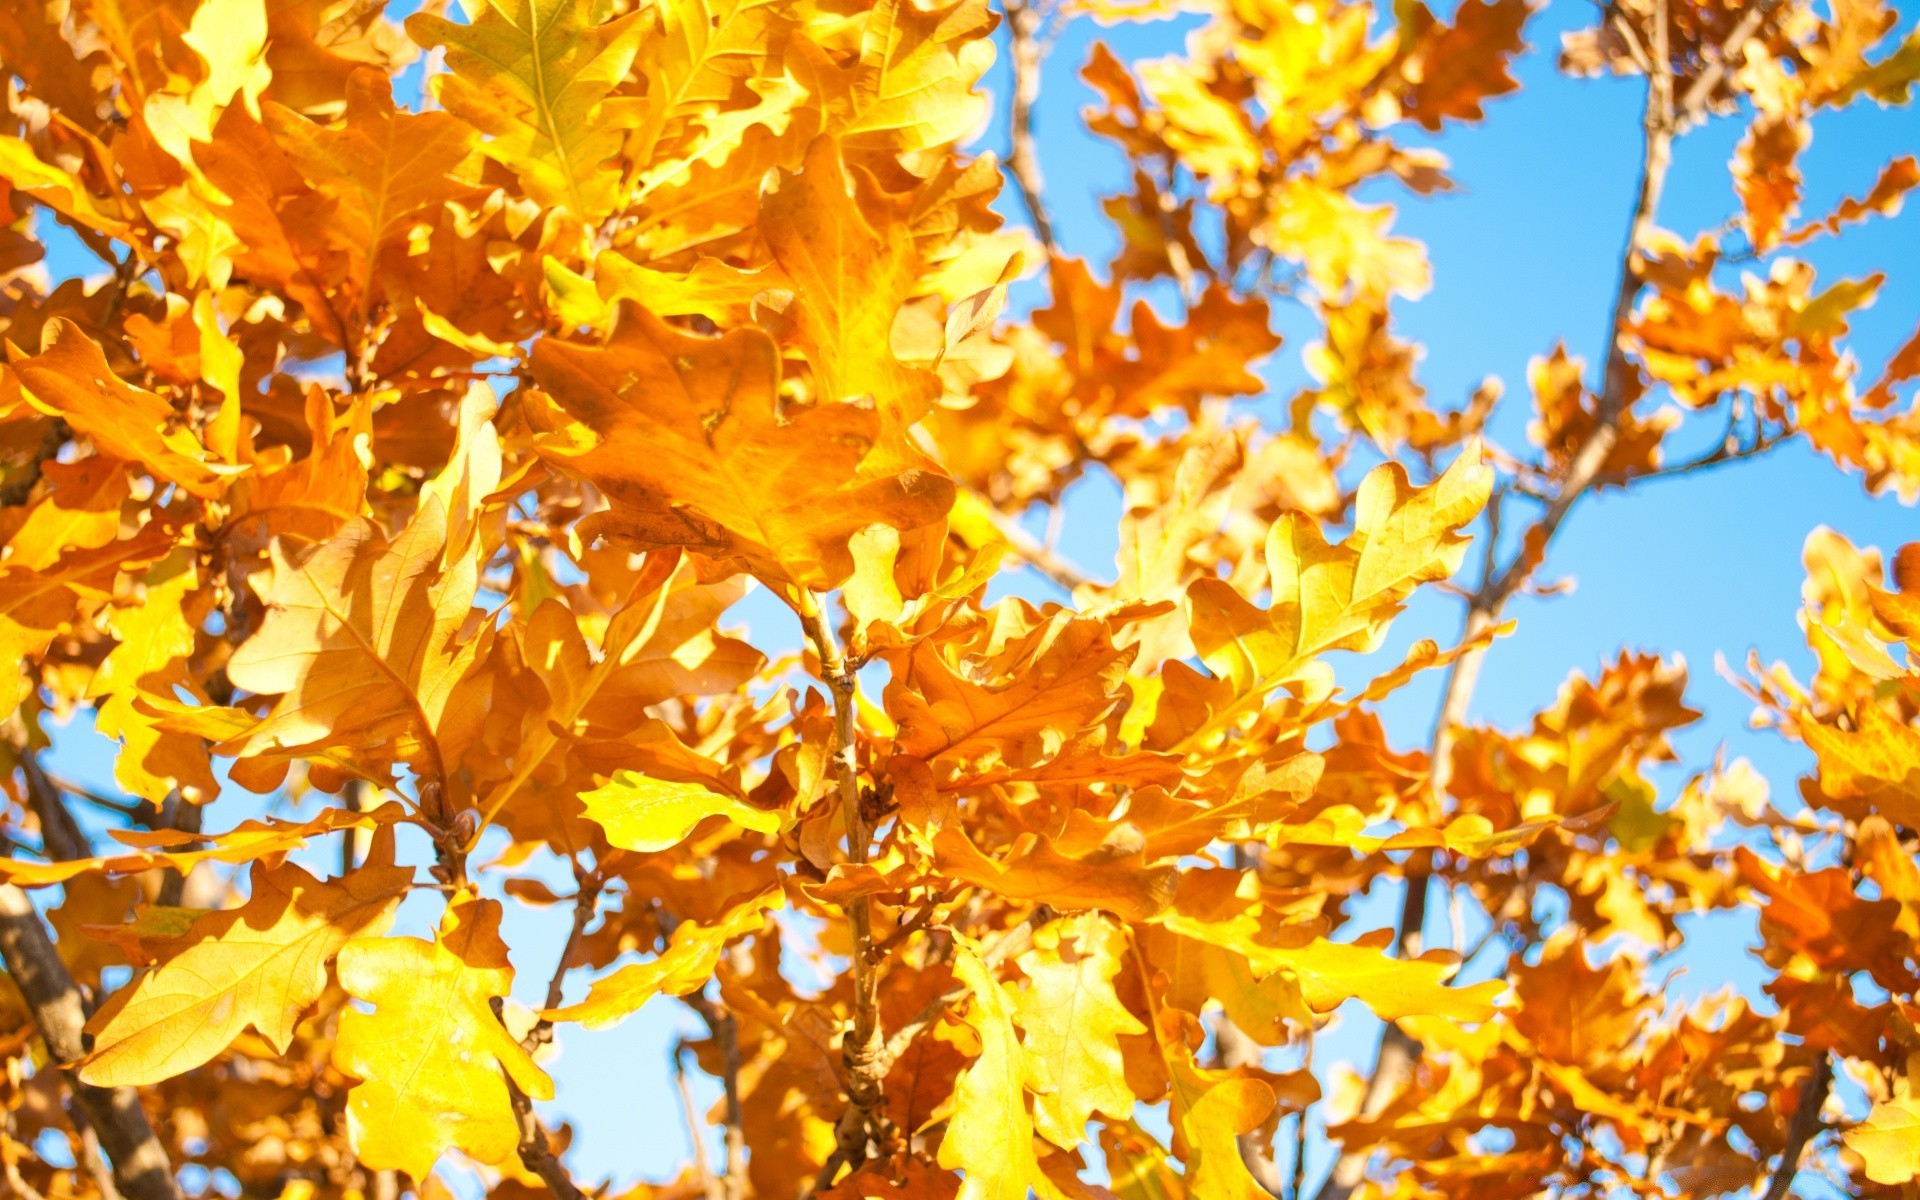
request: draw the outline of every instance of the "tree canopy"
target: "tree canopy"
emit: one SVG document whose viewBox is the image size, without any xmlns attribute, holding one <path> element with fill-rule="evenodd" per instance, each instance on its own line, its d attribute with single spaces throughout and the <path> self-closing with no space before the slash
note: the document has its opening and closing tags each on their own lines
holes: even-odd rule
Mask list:
<svg viewBox="0 0 1920 1200">
<path fill-rule="evenodd" d="M 1678 789 L 1658 784 L 1696 712 L 1680 660 L 1634 651 L 1580 670 L 1527 724 L 1503 729 L 1472 711 L 1517 597 L 1551 590 L 1555 540 L 1591 495 L 1808 444 L 1871 491 L 1920 498 L 1920 329 L 1885 361 L 1861 361 L 1849 330 L 1884 278 L 1818 278 L 1808 251 L 1892 216 L 1920 180 L 1915 158 L 1847 163 L 1852 199 L 1809 212 L 1807 148 L 1827 113 L 1912 102 L 1920 40 L 1882 0 L 1613 0 L 1557 50 L 1562 71 L 1639 81 L 1641 161 L 1599 362 L 1544 345 L 1524 379 L 1452 403 L 1428 394 L 1394 314 L 1432 283 L 1426 249 L 1394 229 L 1394 202 L 1452 186 L 1437 139 L 1515 103 L 1528 0 L 1023 0 L 435 0 L 409 16 L 373 0 L 13 0 L 0 15 L 0 729 L 1 1180 L 19 1200 L 598 1198 L 649 1200 L 1486 1200 L 1537 1197 L 1920 1193 L 1920 542 L 1887 554 L 1811 530 L 1802 608 L 1812 676 L 1756 659 L 1734 671 L 1761 720 L 1810 755 L 1796 798 L 1736 760 L 1695 763 Z M 1126 157 L 1132 188 L 1102 200 L 1114 254 L 1091 262 L 1064 245 L 1035 145 L 1043 63 L 1065 31 L 1181 18 L 1193 31 L 1173 54 L 1130 62 L 1094 39 L 1083 128 Z M 554 1049 L 654 1005 L 684 1005 L 703 1026 L 671 1068 L 712 1081 L 718 1103 L 665 1114 L 570 1102 Z M 1696 916 L 1737 911 L 1758 921 L 1763 986 L 1675 1000 L 1662 983 Z M 568 1153 L 574 1127 L 685 1121 L 697 1151 L 675 1179 L 589 1178 Z M 1694 231 L 1661 224 L 1676 144 L 1705 125 L 1739 129 L 1726 222 Z M 1123 496 L 1114 570 L 1083 572 L 1056 549 L 1074 483 L 1094 476 Z M 50 748 L 82 723 L 117 743 L 110 789 L 62 777 Z M 1359 1005 L 1383 1023 L 1378 1050 L 1329 1075 L 1314 1041 Z M 1379 706 L 1414 681 L 1438 682 L 1441 707 L 1423 740 L 1395 745 Z M 1419 592 L 1458 599 L 1460 623 L 1383 656 L 1390 628 Z M 552 910 L 565 937 L 510 939 L 516 909 Z M 1298 354 L 1313 384 L 1277 395 L 1267 364 Z M 1011 142 L 1004 163 L 977 145 L 990 122 Z M 1281 308 L 1315 332 L 1282 341 Z"/>
</svg>

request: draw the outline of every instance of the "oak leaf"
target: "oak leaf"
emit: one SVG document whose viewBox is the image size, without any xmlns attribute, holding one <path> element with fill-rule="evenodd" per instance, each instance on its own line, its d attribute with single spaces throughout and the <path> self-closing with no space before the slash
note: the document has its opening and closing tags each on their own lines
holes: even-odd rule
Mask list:
<svg viewBox="0 0 1920 1200">
<path fill-rule="evenodd" d="M 1034 1097 L 1034 1124 L 1038 1133 L 1066 1151 L 1076 1149 L 1084 1139 L 1089 1118 L 1097 1112 L 1109 1117 L 1125 1117 L 1132 1113 L 1136 1100 L 1125 1081 L 1120 1036 L 1144 1034 L 1147 1028 L 1122 1005 L 1114 990 L 1113 978 L 1123 967 L 1130 947 L 1125 933 L 1108 918 L 1090 914 L 1052 921 L 1034 934 L 1034 947 L 1017 959 L 1030 984 L 1014 999 L 1013 1017 L 1021 1029 L 1027 1054 L 1042 1070 L 1048 1086 Z"/>
<path fill-rule="evenodd" d="M 700 822 L 718 816 L 743 828 L 771 834 L 780 830 L 783 823 L 780 814 L 759 809 L 696 782 L 680 782 L 650 778 L 632 771 L 622 771 L 606 784 L 580 796 L 588 817 L 603 827 L 611 846 L 641 852 L 655 852 L 670 849 L 686 839 Z"/>
<path fill-rule="evenodd" d="M 1848 1131 L 1845 1136 L 1846 1145 L 1864 1160 L 1867 1178 L 1879 1184 L 1900 1185 L 1920 1176 L 1920 1103 L 1907 1099 L 1893 1099 L 1875 1105 L 1864 1122 Z"/>
<path fill-rule="evenodd" d="M 8 344 L 9 365 L 34 403 L 46 413 L 64 418 L 75 430 L 89 436 L 103 452 L 152 471 L 154 475 L 206 500 L 222 495 L 228 477 L 242 469 L 219 464 L 184 425 L 179 414 L 164 398 L 121 381 L 110 368 L 101 349 L 72 322 L 60 317 L 47 327 L 41 353 L 30 358 Z"/>
<path fill-rule="evenodd" d="M 766 910 L 783 904 L 781 894 L 776 888 L 733 905 L 719 920 L 707 924 L 684 920 L 673 929 L 665 949 L 652 961 L 626 965 L 593 985 L 587 997 L 578 1003 L 541 1013 L 546 1019 L 578 1022 L 593 1030 L 609 1027 L 637 1012 L 656 995 L 685 995 L 705 986 L 712 978 L 726 945 L 763 928 Z"/>
<path fill-rule="evenodd" d="M 1459 531 L 1479 514 L 1490 494 L 1492 471 L 1482 463 L 1478 444 L 1470 444 L 1440 477 L 1424 488 L 1410 487 L 1403 469 L 1393 462 L 1371 471 L 1361 485 L 1352 533 L 1343 543 L 1328 545 L 1312 517 L 1289 512 L 1271 527 L 1265 548 L 1273 601 L 1263 613 L 1221 580 L 1200 578 L 1187 589 L 1193 640 L 1208 668 L 1228 678 L 1242 694 L 1288 682 L 1305 681 L 1324 691 L 1327 669 L 1314 661 L 1330 649 L 1369 651 L 1379 646 L 1389 623 L 1418 584 L 1447 578 L 1459 567 L 1468 541 Z"/>
<path fill-rule="evenodd" d="M 939 1165 L 966 1173 L 958 1200 L 1025 1200 L 1031 1189 L 1045 1200 L 1060 1200 L 1059 1191 L 1041 1171 L 1033 1142 L 1033 1123 L 1027 1109 L 1026 1088 L 1036 1081 L 1032 1065 L 1016 1036 L 1004 991 L 977 954 L 964 950 L 955 958 L 954 975 L 969 988 L 970 1000 L 964 1018 L 979 1039 L 980 1051 L 956 1081 L 951 1114 L 937 1154 Z"/>
<path fill-rule="evenodd" d="M 348 1133 L 358 1159 L 370 1169 L 397 1168 L 424 1182 L 445 1150 L 457 1149 L 482 1163 L 499 1165 L 515 1154 L 520 1138 L 507 1083 L 539 1101 L 553 1098 L 553 1083 L 503 1025 L 492 1005 L 510 991 L 513 973 L 499 932 L 501 905 L 460 892 L 451 899 L 434 942 L 410 938 L 363 938 L 348 943 L 338 955 L 340 985 L 355 999 L 373 1006 L 371 1013 L 353 1007 L 343 1011 L 333 1051 L 334 1066 L 358 1080 L 347 1097 Z"/>
<path fill-rule="evenodd" d="M 453 704 L 455 692 L 472 671 L 489 634 L 466 636 L 485 550 L 476 519 L 485 496 L 500 482 L 500 440 L 489 422 L 494 401 L 484 387 L 476 387 L 462 404 L 461 443 L 447 469 L 425 489 L 408 526 L 389 538 L 368 519 L 357 518 L 319 546 L 305 548 L 274 542 L 272 571 L 254 586 L 269 607 L 265 622 L 232 657 L 228 674 L 238 687 L 278 698 L 264 720 L 226 745 L 242 756 L 314 746 L 344 747 L 375 773 L 400 760 L 415 763 L 434 780 L 446 779 L 450 764 L 442 742 L 449 723 L 478 716 Z"/>
<path fill-rule="evenodd" d="M 610 95 L 629 70 L 648 22 L 638 11 L 595 25 L 591 0 L 488 0 L 471 25 L 459 25 L 431 13 L 417 13 L 406 22 L 410 35 L 423 46 L 445 47 L 449 73 L 432 77 L 433 93 L 449 110 L 487 136 L 483 151 L 517 172 L 527 195 L 545 207 L 565 207 L 581 224 L 598 224 L 618 203 L 620 129 L 635 122 L 631 103 Z"/>
<path fill-rule="evenodd" d="M 383 825 L 367 863 L 341 879 L 322 883 L 299 866 L 254 864 L 246 905 L 201 916 L 181 933 L 168 932 L 171 945 L 158 964 L 120 992 L 87 1023 L 95 1045 L 80 1071 L 84 1080 L 103 1087 L 151 1084 L 186 1072 L 214 1058 L 250 1027 L 283 1055 L 292 1041 L 295 1024 L 320 997 L 328 981 L 328 965 L 349 939 L 383 933 L 413 879 L 413 869 L 393 865 L 393 827 Z"/>
<path fill-rule="evenodd" d="M 609 345 L 596 349 L 543 338 L 533 351 L 533 376 L 555 403 L 528 407 L 544 457 L 600 486 L 613 508 L 593 518 L 589 528 L 643 548 L 686 547 L 776 579 L 830 588 L 853 571 L 847 541 L 859 529 L 877 523 L 908 531 L 940 520 L 952 502 L 952 483 L 934 468 L 874 469 L 867 461 L 882 433 L 882 419 L 870 408 L 833 401 L 781 410 L 777 351 L 767 334 L 745 328 L 714 339 L 680 333 L 641 308 L 628 306 Z"/>
</svg>

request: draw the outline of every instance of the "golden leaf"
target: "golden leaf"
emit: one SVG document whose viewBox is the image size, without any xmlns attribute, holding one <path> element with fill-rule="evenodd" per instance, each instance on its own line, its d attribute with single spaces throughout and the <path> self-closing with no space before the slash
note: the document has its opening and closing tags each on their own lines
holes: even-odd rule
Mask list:
<svg viewBox="0 0 1920 1200">
<path fill-rule="evenodd" d="M 249 900 L 240 908 L 207 914 L 176 935 L 157 966 L 120 991 L 87 1024 L 95 1045 L 80 1071 L 84 1080 L 108 1088 L 155 1083 L 209 1062 L 249 1027 L 259 1032 L 280 1054 L 287 1052 L 296 1023 L 319 998 L 328 982 L 328 965 L 349 939 L 383 933 L 412 880 L 413 869 L 394 866 L 391 825 L 382 827 L 368 862 L 343 878 L 323 883 L 293 863 L 252 868 Z"/>
<path fill-rule="evenodd" d="M 860 529 L 879 522 L 906 531 L 938 521 L 952 503 L 952 483 L 935 469 L 873 470 L 865 464 L 882 430 L 872 409 L 833 401 L 781 411 L 776 395 L 780 373 L 775 345 L 763 332 L 742 329 L 716 339 L 679 333 L 642 309 L 629 306 L 606 348 L 591 348 L 542 339 L 533 355 L 534 378 L 559 406 L 529 407 L 543 456 L 597 484 L 613 506 L 590 527 L 643 548 L 683 546 L 766 575 L 815 587 L 833 587 L 853 571 L 847 540 Z"/>
<path fill-rule="evenodd" d="M 371 1013 L 352 1008 L 343 1011 L 332 1055 L 335 1067 L 358 1080 L 347 1097 L 348 1132 L 357 1157 L 368 1168 L 397 1168 L 423 1183 L 444 1151 L 457 1149 L 482 1163 L 499 1165 L 513 1156 L 520 1140 L 507 1080 L 534 1099 L 552 1099 L 553 1083 L 505 1028 L 492 1005 L 509 992 L 513 973 L 499 931 L 501 905 L 462 893 L 451 898 L 434 942 L 410 938 L 358 939 L 339 952 L 338 971 L 342 987 L 357 1000 L 373 1005 Z"/>
<path fill-rule="evenodd" d="M 619 771 L 610 782 L 580 796 L 588 817 L 604 828 L 610 845 L 639 852 L 656 852 L 670 849 L 686 839 L 698 824 L 711 817 L 722 817 L 740 827 L 766 833 L 777 833 L 784 825 L 779 813 L 761 810 L 695 782 L 679 782 L 649 778 L 633 771 Z"/>
</svg>

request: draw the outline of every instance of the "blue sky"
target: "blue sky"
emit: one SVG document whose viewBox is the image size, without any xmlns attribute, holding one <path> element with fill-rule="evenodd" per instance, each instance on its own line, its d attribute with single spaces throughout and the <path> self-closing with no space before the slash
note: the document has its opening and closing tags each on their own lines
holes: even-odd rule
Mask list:
<svg viewBox="0 0 1920 1200">
<path fill-rule="evenodd" d="M 1860 482 L 1797 445 L 1759 461 L 1583 501 L 1554 547 L 1546 574 L 1579 580 L 1571 594 L 1513 604 L 1519 631 L 1495 647 L 1473 708 L 1474 717 L 1514 726 L 1548 703 L 1570 670 L 1593 671 L 1622 647 L 1683 654 L 1692 670 L 1691 700 L 1706 718 L 1677 739 L 1688 771 L 1706 766 L 1719 748 L 1754 761 L 1789 807 L 1806 755 L 1769 734 L 1747 730 L 1748 703 L 1713 671 L 1716 654 L 1740 664 L 1750 648 L 1807 669 L 1798 626 L 1801 542 L 1819 524 L 1888 550 L 1920 536 L 1912 509 L 1866 495 Z M 1420 377 L 1436 404 L 1459 404 L 1487 374 L 1504 379 L 1509 401 L 1494 433 L 1508 447 L 1524 445 L 1526 361 L 1562 340 L 1591 363 L 1603 356 L 1605 324 L 1639 163 L 1639 81 L 1563 79 L 1554 66 L 1561 31 L 1587 23 L 1595 8 L 1562 0 L 1529 24 L 1530 53 L 1516 65 L 1523 92 L 1491 103 L 1486 123 L 1449 129 L 1436 143 L 1451 157 L 1459 190 L 1434 199 L 1404 198 L 1396 230 L 1428 244 L 1436 284 L 1426 299 L 1397 308 L 1397 330 L 1427 347 Z M 562 1030 L 552 1069 L 562 1099 L 546 1108 L 550 1117 L 585 1115 L 569 1160 L 582 1179 L 666 1179 L 689 1153 L 666 1060 L 673 1036 L 699 1028 L 682 1007 L 661 1000 L 613 1031 Z M 1038 136 L 1054 225 L 1067 250 L 1102 266 L 1115 244 L 1097 201 L 1126 187 L 1126 162 L 1082 131 L 1077 113 L 1092 98 L 1076 77 L 1093 36 L 1105 37 L 1124 60 L 1174 53 L 1194 20 L 1100 31 L 1084 21 L 1071 28 L 1048 63 Z M 1870 378 L 1920 317 L 1920 214 L 1905 212 L 1810 250 L 1824 281 L 1881 270 L 1890 276 L 1872 309 L 1858 317 L 1853 344 Z M 1920 114 L 1865 105 L 1821 119 L 1807 156 L 1807 212 L 1823 213 L 1839 196 L 1864 192 L 1885 159 L 1920 148 Z M 1719 224 L 1735 210 L 1726 167 L 1741 127 L 1721 120 L 1682 140 L 1660 222 L 1684 234 Z M 1097 477 L 1074 488 L 1061 551 L 1094 575 L 1111 573 L 1118 489 Z M 521 976 L 518 997 L 536 1004 L 565 927 L 564 915 L 510 908 L 507 932 Z M 1750 991 L 1757 976 L 1736 936 L 1689 960 L 1688 992 L 1735 983 Z M 1445 641 L 1458 630 L 1457 604 L 1428 596 L 1412 606 L 1379 657 L 1396 663 L 1409 641 L 1429 635 Z M 1396 746 L 1423 744 L 1437 697 L 1436 678 L 1395 696 L 1385 711 Z M 109 748 L 78 727 L 61 735 L 55 762 L 64 773 L 110 787 Z M 1312 334 L 1296 322 L 1263 373 L 1283 399 L 1305 380 L 1300 356 Z M 1371 1052 L 1371 1019 L 1343 1012 L 1342 1031 L 1322 1044 L 1321 1063 Z M 221 830 L 251 814 L 247 797 L 229 794 L 207 824 Z M 761 640 L 785 629 L 764 604 L 743 607 Z M 1391 896 L 1363 909 L 1359 928 L 1391 920 Z M 1005 152 L 1004 128 L 996 118 L 978 147 Z M 1004 55 L 987 82 L 997 99 L 1005 96 Z M 1027 283 L 1015 303 L 1030 306 L 1040 293 Z M 431 917 L 423 908 L 402 925 L 417 930 Z M 1001 209 L 1019 220 L 1018 203 L 1008 196 Z"/>
</svg>

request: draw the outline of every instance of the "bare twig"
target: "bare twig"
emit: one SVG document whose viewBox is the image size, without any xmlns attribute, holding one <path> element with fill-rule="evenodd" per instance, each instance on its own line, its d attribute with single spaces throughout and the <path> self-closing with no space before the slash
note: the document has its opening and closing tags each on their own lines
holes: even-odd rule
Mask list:
<svg viewBox="0 0 1920 1200">
<path fill-rule="evenodd" d="M 997 533 L 1006 541 L 1016 555 L 1057 585 L 1068 592 L 1095 582 L 1077 567 L 1059 556 L 1046 544 L 1030 535 L 1016 522 L 988 506 L 984 509 L 990 513 Z"/>
<path fill-rule="evenodd" d="M 1781 1155 L 1761 1200 L 1787 1200 L 1806 1147 L 1822 1126 L 1820 1111 L 1824 1105 L 1832 1083 L 1833 1073 L 1830 1055 L 1822 1052 L 1813 1073 L 1802 1087 L 1796 1108 L 1789 1121 Z"/>
<path fill-rule="evenodd" d="M 577 961 L 586 928 L 597 912 L 597 903 L 606 880 L 597 872 L 589 873 L 576 870 L 577 887 L 570 930 L 548 985 L 542 1010 L 549 1011 L 560 1008 L 563 997 L 565 978 Z M 521 1046 L 530 1053 L 553 1041 L 553 1021 L 543 1015 L 521 1039 Z"/>
<path fill-rule="evenodd" d="M 518 1151 L 522 1162 L 539 1176 L 557 1200 L 586 1200 L 585 1194 L 573 1181 L 565 1166 L 553 1153 L 546 1133 L 534 1112 L 531 1099 L 503 1072 L 520 1132 Z"/>
<path fill-rule="evenodd" d="M 724 1153 L 719 1174 L 719 1200 L 740 1200 L 744 1196 L 746 1151 L 743 1113 L 739 1083 L 742 1064 L 738 1036 L 738 1021 L 732 1012 L 696 992 L 684 999 L 705 1022 L 721 1054 L 723 1098 L 725 1119 L 723 1149 Z"/>
<path fill-rule="evenodd" d="M 1303 1107 L 1296 1117 L 1295 1140 L 1290 1183 L 1286 1196 L 1288 1200 L 1302 1200 L 1304 1193 L 1307 1155 L 1309 1138 L 1309 1124 L 1310 1108 Z M 1311 1070 L 1313 1065 L 1314 1030 L 1310 1025 L 1305 1032 L 1304 1069 Z"/>
<path fill-rule="evenodd" d="M 1046 19 L 1039 6 L 1027 0 L 1006 0 L 1013 80 L 1009 117 L 1010 138 L 1009 171 L 1026 207 L 1035 232 L 1051 259 L 1059 256 L 1059 248 L 1043 201 L 1044 191 L 1033 131 L 1033 111 L 1040 94 L 1042 69 L 1047 49 L 1041 30 Z"/>
<path fill-rule="evenodd" d="M 39 915 L 22 888 L 0 884 L 0 954 L 26 1002 L 47 1049 L 52 1066 L 62 1072 L 78 1115 L 90 1124 L 111 1163 L 114 1183 L 125 1200 L 180 1200 L 171 1165 L 132 1087 L 100 1088 L 81 1082 L 69 1069 L 87 1053 L 83 1032 L 85 1013 L 81 993 L 58 954 Z"/>
<path fill-rule="evenodd" d="M 702 1126 L 690 1087 L 685 1062 L 687 1047 L 684 1041 L 676 1041 L 672 1049 L 671 1057 L 677 1092 L 696 1170 L 704 1182 L 707 1200 L 724 1200 L 723 1183 L 712 1169 L 702 1130 Z"/>
<path fill-rule="evenodd" d="M 1759 0 L 1747 10 L 1722 44 L 1721 52 L 1695 79 L 1680 100 L 1675 118 L 1681 129 L 1702 119 L 1712 94 L 1744 51 L 1748 42 L 1759 33 L 1763 24 L 1784 0 Z"/>
<path fill-rule="evenodd" d="M 362 831 L 355 826 L 341 830 L 340 867 L 343 876 L 357 868 L 363 857 L 365 848 L 362 844 Z M 367 782 L 358 778 L 348 780 L 342 792 L 342 800 L 345 807 L 354 812 L 364 812 L 366 807 Z"/>
</svg>

